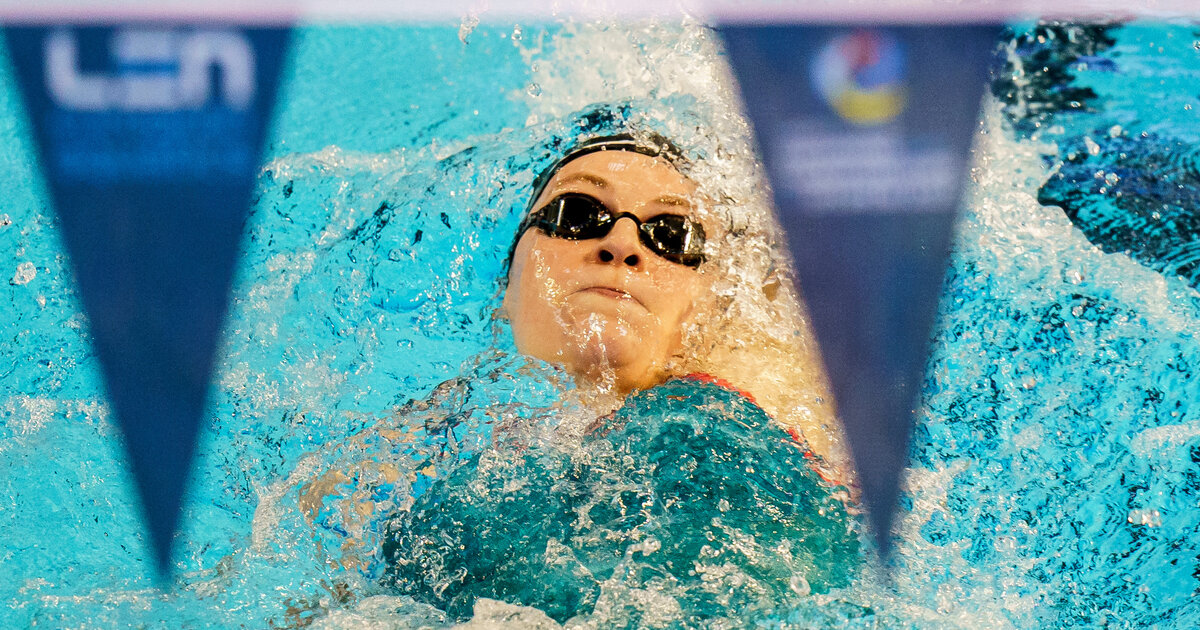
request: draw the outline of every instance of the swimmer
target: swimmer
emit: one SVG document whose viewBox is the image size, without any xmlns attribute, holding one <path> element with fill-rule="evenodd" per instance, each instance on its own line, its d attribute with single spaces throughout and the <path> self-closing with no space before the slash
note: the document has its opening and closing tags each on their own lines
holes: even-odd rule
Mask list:
<svg viewBox="0 0 1200 630">
<path fill-rule="evenodd" d="M 681 150 L 661 135 L 621 133 L 597 136 L 579 143 L 535 179 L 526 213 L 510 249 L 501 315 L 509 320 L 517 350 L 528 356 L 565 367 L 581 387 L 621 397 L 690 374 L 709 374 L 753 394 L 754 400 L 822 457 L 825 475 L 847 480 L 846 455 L 838 450 L 837 426 L 810 330 L 801 318 L 778 307 L 789 300 L 780 296 L 780 274 L 771 272 L 759 287 L 721 287 L 721 293 L 735 292 L 762 301 L 748 310 L 785 320 L 784 334 L 764 332 L 762 323 L 733 309 L 716 294 L 714 284 L 737 274 L 706 255 L 726 244 L 719 256 L 743 257 L 750 244 L 729 233 L 728 221 L 685 171 L 691 163 Z"/>
<path fill-rule="evenodd" d="M 844 489 L 822 478 L 801 435 L 788 433 L 747 393 L 722 378 L 693 369 L 712 361 L 695 350 L 713 348 L 704 328 L 720 307 L 713 288 L 712 239 L 727 237 L 692 180 L 680 169 L 686 162 L 676 146 L 656 135 L 620 133 L 596 136 L 577 144 L 535 181 L 528 210 L 514 239 L 502 308 L 520 353 L 564 368 L 584 391 L 619 402 L 590 425 L 577 448 L 550 444 L 497 444 L 437 481 L 408 508 L 391 516 L 383 539 L 384 585 L 466 620 L 481 597 L 536 607 L 559 622 L 605 609 L 607 622 L 640 627 L 658 613 L 626 600 L 640 593 L 666 597 L 685 626 L 777 606 L 791 597 L 845 586 L 858 563 L 858 537 L 846 507 Z"/>
</svg>

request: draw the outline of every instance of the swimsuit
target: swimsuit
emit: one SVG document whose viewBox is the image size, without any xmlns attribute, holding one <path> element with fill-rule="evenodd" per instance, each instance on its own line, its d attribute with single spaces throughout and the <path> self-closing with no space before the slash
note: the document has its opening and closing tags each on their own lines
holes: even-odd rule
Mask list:
<svg viewBox="0 0 1200 630">
<path fill-rule="evenodd" d="M 476 599 L 483 597 L 536 607 L 560 622 L 599 606 L 638 606 L 621 598 L 605 597 L 605 591 L 667 594 L 677 602 L 682 618 L 696 622 L 743 610 L 769 608 L 799 594 L 819 593 L 847 585 L 859 562 L 859 536 L 834 486 L 822 480 L 808 464 L 806 450 L 745 395 L 710 379 L 677 379 L 630 396 L 625 404 L 575 446 L 503 445 L 476 455 L 421 495 L 410 510 L 392 516 L 384 531 L 385 586 L 442 609 L 457 619 L 469 619 Z"/>
</svg>

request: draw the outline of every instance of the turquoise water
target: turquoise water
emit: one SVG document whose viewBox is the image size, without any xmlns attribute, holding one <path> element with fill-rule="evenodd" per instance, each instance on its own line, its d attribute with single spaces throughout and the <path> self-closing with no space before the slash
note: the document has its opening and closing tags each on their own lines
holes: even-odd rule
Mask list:
<svg viewBox="0 0 1200 630">
<path fill-rule="evenodd" d="M 379 512 L 401 506 L 440 472 L 485 447 L 491 427 L 531 420 L 583 421 L 561 373 L 514 357 L 504 324 L 493 319 L 503 258 L 547 136 L 566 133 L 566 116 L 592 103 L 628 100 L 671 120 L 673 136 L 703 144 L 697 120 L 736 150 L 743 131 L 708 32 L 689 26 L 462 26 L 442 27 L 305 27 L 296 40 L 258 188 L 212 401 L 177 546 L 178 583 L 169 594 L 156 589 L 118 434 L 101 399 L 97 368 L 12 88 L 0 90 L 1 179 L 9 200 L 0 210 L 0 335 L 0 497 L 0 604 L 5 627 L 433 627 L 453 625 L 443 612 L 387 591 L 353 564 L 379 540 L 372 519 L 353 517 L 367 501 Z M 966 209 L 947 280 L 898 532 L 894 579 L 882 584 L 868 564 L 849 586 L 830 593 L 788 597 L 759 620 L 764 627 L 1194 627 L 1197 623 L 1200 426 L 1193 417 L 1200 299 L 1188 270 L 1190 182 L 1200 56 L 1193 26 L 1133 24 L 1109 29 L 1113 42 L 1010 101 L 987 100 Z M 523 628 L 547 621 L 541 611 L 484 603 L 475 620 Z M 1093 90 L 1082 106 L 1027 107 L 1073 87 Z M 613 596 L 645 595 L 642 605 L 669 627 L 671 606 L 642 592 L 609 585 Z M 335 498 L 390 483 L 378 462 L 392 463 L 405 472 L 391 493 Z M 598 628 L 615 620 L 597 613 L 570 622 Z M 334 524 L 366 544 L 348 550 Z M 1063 208 L 1038 202 L 1063 201 L 1071 189 L 1085 190 Z M 1075 184 L 1044 185 L 1062 172 Z M 348 471 L 349 481 L 330 480 L 330 470 Z M 1032 53 L 1014 45 L 1010 61 Z"/>
</svg>

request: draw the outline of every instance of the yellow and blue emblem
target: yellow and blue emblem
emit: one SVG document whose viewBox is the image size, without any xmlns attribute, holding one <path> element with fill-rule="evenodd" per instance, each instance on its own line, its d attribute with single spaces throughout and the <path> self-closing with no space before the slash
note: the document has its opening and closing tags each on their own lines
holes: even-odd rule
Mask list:
<svg viewBox="0 0 1200 630">
<path fill-rule="evenodd" d="M 849 122 L 859 125 L 875 125 L 889 122 L 903 112 L 906 104 L 905 73 L 906 60 L 903 47 L 899 41 L 884 31 L 873 29 L 858 29 L 852 32 L 836 36 L 829 40 L 814 58 L 811 75 L 815 89 L 839 116 Z"/>
</svg>

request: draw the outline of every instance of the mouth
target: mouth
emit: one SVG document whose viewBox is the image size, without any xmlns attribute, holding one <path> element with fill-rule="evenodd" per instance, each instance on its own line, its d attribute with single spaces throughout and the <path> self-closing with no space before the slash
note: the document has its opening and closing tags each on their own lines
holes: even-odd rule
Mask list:
<svg viewBox="0 0 1200 630">
<path fill-rule="evenodd" d="M 579 293 L 598 295 L 599 296 L 622 301 L 627 300 L 642 305 L 641 301 L 628 292 L 614 287 L 602 286 L 594 286 L 579 290 Z"/>
</svg>

